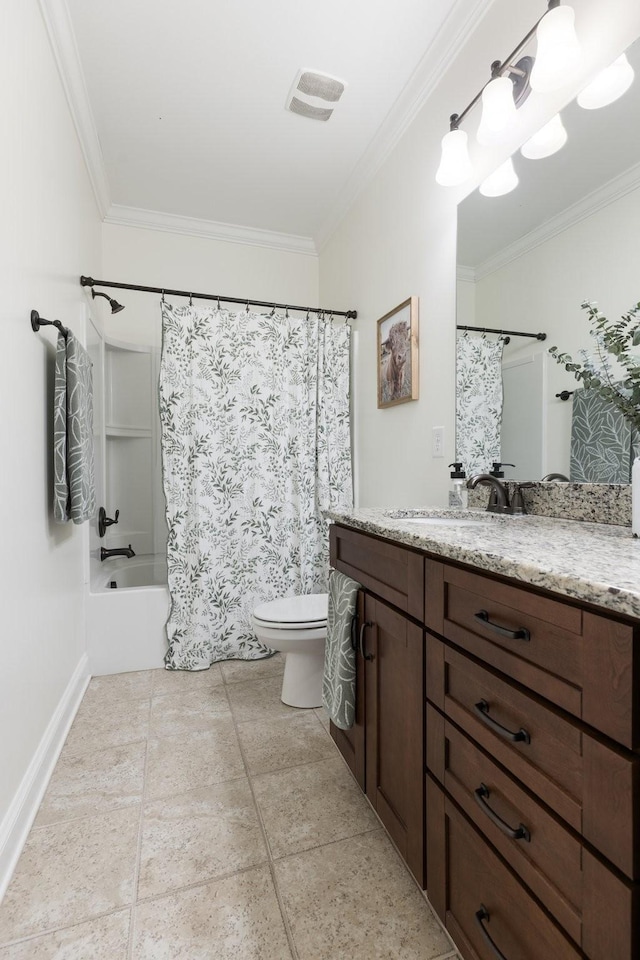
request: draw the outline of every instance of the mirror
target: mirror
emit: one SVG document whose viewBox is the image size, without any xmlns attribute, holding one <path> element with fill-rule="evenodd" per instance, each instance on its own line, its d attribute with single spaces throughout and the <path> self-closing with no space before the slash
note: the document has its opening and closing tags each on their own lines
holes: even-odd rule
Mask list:
<svg viewBox="0 0 640 960">
<path fill-rule="evenodd" d="M 561 113 L 569 140 L 559 152 L 542 160 L 528 160 L 517 152 L 512 159 L 521 182 L 511 194 L 488 199 L 476 191 L 461 202 L 458 209 L 458 324 L 548 335 L 545 342 L 513 335 L 502 354 L 503 418 L 499 458 L 517 465 L 504 470 L 507 479 L 538 480 L 551 471 L 569 475 L 572 398 L 561 400 L 562 391 L 574 391 L 579 383 L 546 353 L 553 344 L 579 361 L 579 349 L 594 350 L 582 301 L 597 301 L 604 316 L 616 320 L 640 299 L 640 44 L 638 40 L 626 53 L 637 75 L 629 90 L 616 102 L 597 110 L 583 110 L 574 100 Z"/>
</svg>

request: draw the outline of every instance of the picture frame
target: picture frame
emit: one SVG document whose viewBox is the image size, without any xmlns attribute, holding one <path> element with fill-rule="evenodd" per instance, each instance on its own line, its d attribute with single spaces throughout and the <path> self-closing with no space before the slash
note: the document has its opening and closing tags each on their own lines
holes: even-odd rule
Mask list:
<svg viewBox="0 0 640 960">
<path fill-rule="evenodd" d="M 419 347 L 418 343 L 419 311 L 419 297 L 411 296 L 377 321 L 377 374 L 378 408 L 384 408 L 419 399 Z"/>
</svg>

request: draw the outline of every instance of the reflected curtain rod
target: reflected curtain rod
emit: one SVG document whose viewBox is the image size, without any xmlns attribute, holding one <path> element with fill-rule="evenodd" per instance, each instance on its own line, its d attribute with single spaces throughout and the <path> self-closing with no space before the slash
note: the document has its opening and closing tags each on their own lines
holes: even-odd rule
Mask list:
<svg viewBox="0 0 640 960">
<path fill-rule="evenodd" d="M 338 317 L 343 317 L 347 320 L 357 318 L 357 310 L 342 311 L 323 308 L 313 308 L 281 303 L 260 301 L 250 298 L 241 298 L 213 295 L 181 290 L 99 280 L 90 277 L 80 276 L 80 284 L 84 287 L 92 287 L 97 286 L 160 294 L 164 296 L 166 295 L 217 301 L 247 305 L 251 304 L 255 306 L 309 313 L 313 313 Z"/>
<path fill-rule="evenodd" d="M 457 325 L 456 330 L 472 331 L 484 333 L 491 333 L 506 336 L 512 336 L 532 338 L 542 341 L 546 340 L 546 333 L 529 333 L 517 331 L 471 326 Z"/>
</svg>

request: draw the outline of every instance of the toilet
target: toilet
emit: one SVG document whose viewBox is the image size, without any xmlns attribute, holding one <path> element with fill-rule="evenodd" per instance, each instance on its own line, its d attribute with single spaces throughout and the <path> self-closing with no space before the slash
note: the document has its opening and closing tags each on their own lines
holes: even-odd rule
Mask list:
<svg viewBox="0 0 640 960">
<path fill-rule="evenodd" d="M 286 656 L 281 698 L 284 703 L 293 707 L 314 708 L 322 706 L 322 688 L 327 620 L 328 594 L 309 594 L 280 599 L 261 604 L 255 608 L 252 619 L 253 626 L 258 640 L 271 649 L 283 652 Z"/>
</svg>

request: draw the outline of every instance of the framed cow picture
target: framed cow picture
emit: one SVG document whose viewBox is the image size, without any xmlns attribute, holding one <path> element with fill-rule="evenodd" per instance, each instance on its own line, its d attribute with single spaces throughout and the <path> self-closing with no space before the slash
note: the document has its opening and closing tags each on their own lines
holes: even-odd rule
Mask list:
<svg viewBox="0 0 640 960">
<path fill-rule="evenodd" d="M 412 296 L 377 321 L 377 347 L 378 409 L 417 399 L 419 395 L 418 331 L 419 321 L 419 297 Z"/>
</svg>

